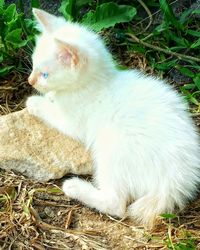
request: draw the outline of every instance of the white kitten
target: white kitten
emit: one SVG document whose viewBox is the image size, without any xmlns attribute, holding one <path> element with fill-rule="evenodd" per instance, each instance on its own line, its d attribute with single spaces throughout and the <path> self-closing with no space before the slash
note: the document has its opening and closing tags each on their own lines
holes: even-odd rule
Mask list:
<svg viewBox="0 0 200 250">
<path fill-rule="evenodd" d="M 34 9 L 34 14 L 39 22 L 43 32 L 38 38 L 33 56 L 33 69 L 28 82 L 45 95 L 29 97 L 27 101 L 27 105 L 29 112 L 37 116 L 63 133 L 83 142 L 87 148 L 91 150 L 94 162 L 94 184 L 77 178 L 73 178 L 65 181 L 63 187 L 64 192 L 72 198 L 77 199 L 90 207 L 95 208 L 102 212 L 121 217 L 128 215 L 135 218 L 144 225 L 152 226 L 155 219 L 159 214 L 173 211 L 175 207 L 183 208 L 188 200 L 194 198 L 200 180 L 199 139 L 192 121 L 186 111 L 187 107 L 180 96 L 162 81 L 146 76 L 134 70 L 126 71 L 117 70 L 110 55 L 99 36 L 84 27 L 53 16 L 41 10 Z"/>
</svg>

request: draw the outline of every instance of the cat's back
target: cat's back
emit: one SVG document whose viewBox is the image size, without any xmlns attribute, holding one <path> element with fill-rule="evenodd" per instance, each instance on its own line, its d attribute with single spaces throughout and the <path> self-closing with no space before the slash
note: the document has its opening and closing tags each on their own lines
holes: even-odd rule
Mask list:
<svg viewBox="0 0 200 250">
<path fill-rule="evenodd" d="M 196 137 L 196 130 L 192 120 L 187 109 L 187 105 L 182 96 L 166 83 L 164 81 L 156 79 L 150 76 L 146 76 L 138 71 L 131 70 L 129 71 L 124 71 L 120 72 L 115 81 L 110 88 L 110 94 L 112 97 L 110 102 L 112 113 L 113 111 L 112 121 L 116 123 L 118 127 L 128 128 L 139 134 L 143 133 L 144 134 L 152 135 L 152 138 L 160 133 L 160 136 L 166 136 L 166 138 L 173 138 L 173 136 L 177 136 L 182 137 L 184 133 L 186 139 L 187 135 Z"/>
<path fill-rule="evenodd" d="M 122 99 L 123 102 L 128 104 L 146 106 L 146 108 L 154 106 L 154 105 L 159 107 L 160 104 L 164 109 L 164 106 L 178 107 L 185 110 L 187 107 L 186 103 L 183 99 L 183 97 L 179 94 L 170 86 L 165 82 L 154 77 L 145 75 L 141 72 L 136 70 L 130 70 L 128 71 L 123 71 L 118 74 L 111 88 L 111 92 L 113 92 L 113 96 L 117 98 Z"/>
</svg>

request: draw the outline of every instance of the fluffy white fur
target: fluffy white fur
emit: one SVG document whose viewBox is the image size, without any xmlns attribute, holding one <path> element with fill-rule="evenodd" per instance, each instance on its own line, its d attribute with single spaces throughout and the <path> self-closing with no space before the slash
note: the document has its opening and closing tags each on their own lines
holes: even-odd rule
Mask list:
<svg viewBox="0 0 200 250">
<path fill-rule="evenodd" d="M 33 57 L 33 70 L 29 79 L 30 83 L 44 95 L 40 96 L 33 96 L 27 99 L 27 105 L 29 112 L 37 116 L 63 133 L 83 142 L 87 148 L 91 150 L 94 162 L 94 182 L 92 183 L 76 178 L 69 179 L 64 182 L 63 189 L 65 194 L 84 203 L 90 207 L 111 215 L 121 217 L 127 215 L 134 218 L 144 225 L 152 226 L 155 219 L 159 214 L 173 211 L 176 207 L 183 208 L 187 201 L 195 197 L 200 178 L 199 139 L 194 125 L 186 110 L 187 106 L 179 95 L 164 82 L 147 76 L 134 70 L 124 71 L 117 70 L 108 51 L 105 47 L 100 37 L 84 27 L 53 16 L 41 10 L 34 9 L 34 13 L 43 31 L 38 38 Z M 44 79 L 40 72 L 49 72 L 48 78 Z"/>
</svg>

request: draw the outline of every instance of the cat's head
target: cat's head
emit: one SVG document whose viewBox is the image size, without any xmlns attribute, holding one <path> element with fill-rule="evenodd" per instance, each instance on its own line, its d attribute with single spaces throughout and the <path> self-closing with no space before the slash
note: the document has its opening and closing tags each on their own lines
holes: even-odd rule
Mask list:
<svg viewBox="0 0 200 250">
<path fill-rule="evenodd" d="M 32 57 L 33 65 L 33 69 L 29 78 L 29 83 L 41 92 L 46 92 L 55 90 L 75 90 L 92 81 L 93 78 L 103 77 L 101 72 L 105 70 L 105 74 L 114 67 L 111 57 L 99 36 L 88 29 L 77 24 L 65 21 L 62 17 L 57 17 L 39 9 L 34 9 L 33 13 L 37 20 L 40 27 L 41 32 L 36 41 L 36 46 Z"/>
</svg>

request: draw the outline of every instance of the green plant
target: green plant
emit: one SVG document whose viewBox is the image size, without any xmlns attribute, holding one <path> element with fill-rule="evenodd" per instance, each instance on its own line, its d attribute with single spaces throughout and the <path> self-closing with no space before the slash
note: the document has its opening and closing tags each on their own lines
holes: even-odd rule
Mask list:
<svg viewBox="0 0 200 250">
<path fill-rule="evenodd" d="M 86 25 L 91 27 L 94 31 L 99 31 L 106 28 L 113 27 L 118 23 L 128 22 L 131 21 L 136 14 L 136 10 L 135 7 L 129 5 L 119 4 L 112 1 L 102 1 L 102 4 L 98 1 L 90 0 L 79 1 L 67 0 L 63 0 L 59 11 L 63 14 L 66 19 L 81 22 Z M 87 7 L 90 7 L 91 10 L 88 10 Z"/>
<path fill-rule="evenodd" d="M 105 29 L 110 28 L 115 35 L 117 41 L 115 46 L 125 46 L 128 51 L 136 51 L 143 54 L 147 60 L 149 65 L 155 72 L 161 76 L 170 76 L 178 73 L 187 77 L 185 82 L 179 82 L 179 89 L 186 97 L 190 102 L 197 106 L 198 110 L 200 109 L 200 56 L 200 26 L 197 18 L 197 21 L 194 15 L 200 15 L 200 8 L 191 8 L 180 11 L 180 13 L 175 15 L 172 6 L 175 1 L 159 0 L 159 2 L 155 0 L 146 0 L 148 1 L 138 0 L 133 2 L 126 0 L 119 0 L 115 1 L 109 0 L 62 0 L 59 10 L 67 20 L 77 21 L 86 25 L 98 32 Z M 4 0 L 0 0 L 0 64 L 1 62 L 0 76 L 4 76 L 13 70 L 24 71 L 26 60 L 29 59 L 30 50 L 33 46 L 36 31 L 34 28 L 34 20 L 30 18 L 25 20 L 23 13 L 23 1 L 18 0 L 18 4 L 21 11 L 18 14 L 15 4 L 5 5 Z M 152 23 L 157 14 L 162 14 L 158 24 Z M 39 7 L 39 0 L 31 0 L 32 7 Z M 144 19 L 144 11 L 142 15 L 141 9 L 146 12 L 148 16 Z"/>
<path fill-rule="evenodd" d="M 181 238 L 180 240 L 174 239 L 172 239 L 172 228 L 170 224 L 168 226 L 168 232 L 167 237 L 165 241 L 166 245 L 167 245 L 168 249 L 177 250 L 195 250 L 196 248 L 196 238 L 192 237 L 187 231 L 188 230 L 181 229 L 177 230 L 180 231 L 177 233 L 181 234 Z"/>
<path fill-rule="evenodd" d="M 195 15 L 200 15 L 200 7 L 194 9 L 192 8 L 186 9 L 177 15 L 175 15 L 171 6 L 170 1 L 164 0 L 159 0 L 159 9 L 163 15 L 160 24 L 155 26 L 151 25 L 151 29 L 146 30 L 143 27 L 143 32 L 136 33 L 130 26 L 129 29 L 129 50 L 135 50 L 144 54 L 152 68 L 160 74 L 169 74 L 172 70 L 186 76 L 187 78 L 187 82 L 180 85 L 180 89 L 190 102 L 200 107 L 199 99 L 200 93 L 200 27 L 199 22 L 195 19 Z M 151 0 L 146 8 L 150 7 L 150 3 L 155 1 Z M 150 11 L 150 19 L 153 16 Z"/>
<path fill-rule="evenodd" d="M 167 232 L 166 237 L 164 240 L 165 244 L 167 245 L 167 249 L 178 250 L 194 250 L 196 249 L 197 241 L 196 236 L 194 235 L 186 229 L 183 225 L 179 226 L 178 226 L 180 223 L 178 216 L 174 214 L 161 214 L 161 216 L 165 221 L 165 223 L 167 228 Z M 173 224 L 172 222 L 173 219 Z"/>
<path fill-rule="evenodd" d="M 166 242 L 168 249 L 179 250 L 196 250 L 196 239 L 188 237 L 188 238 L 181 240 L 180 241 L 176 243 L 172 243 L 171 240 L 167 239 Z"/>
<path fill-rule="evenodd" d="M 24 67 L 25 60 L 28 60 L 29 54 L 33 46 L 34 36 L 36 34 L 36 30 L 34 28 L 34 21 L 30 19 L 26 19 L 22 13 L 18 13 L 17 9 L 15 4 L 6 5 L 4 0 L 0 0 L 0 62 L 1 66 L 0 71 L 0 76 L 4 76 L 14 70 L 24 72 Z"/>
</svg>

